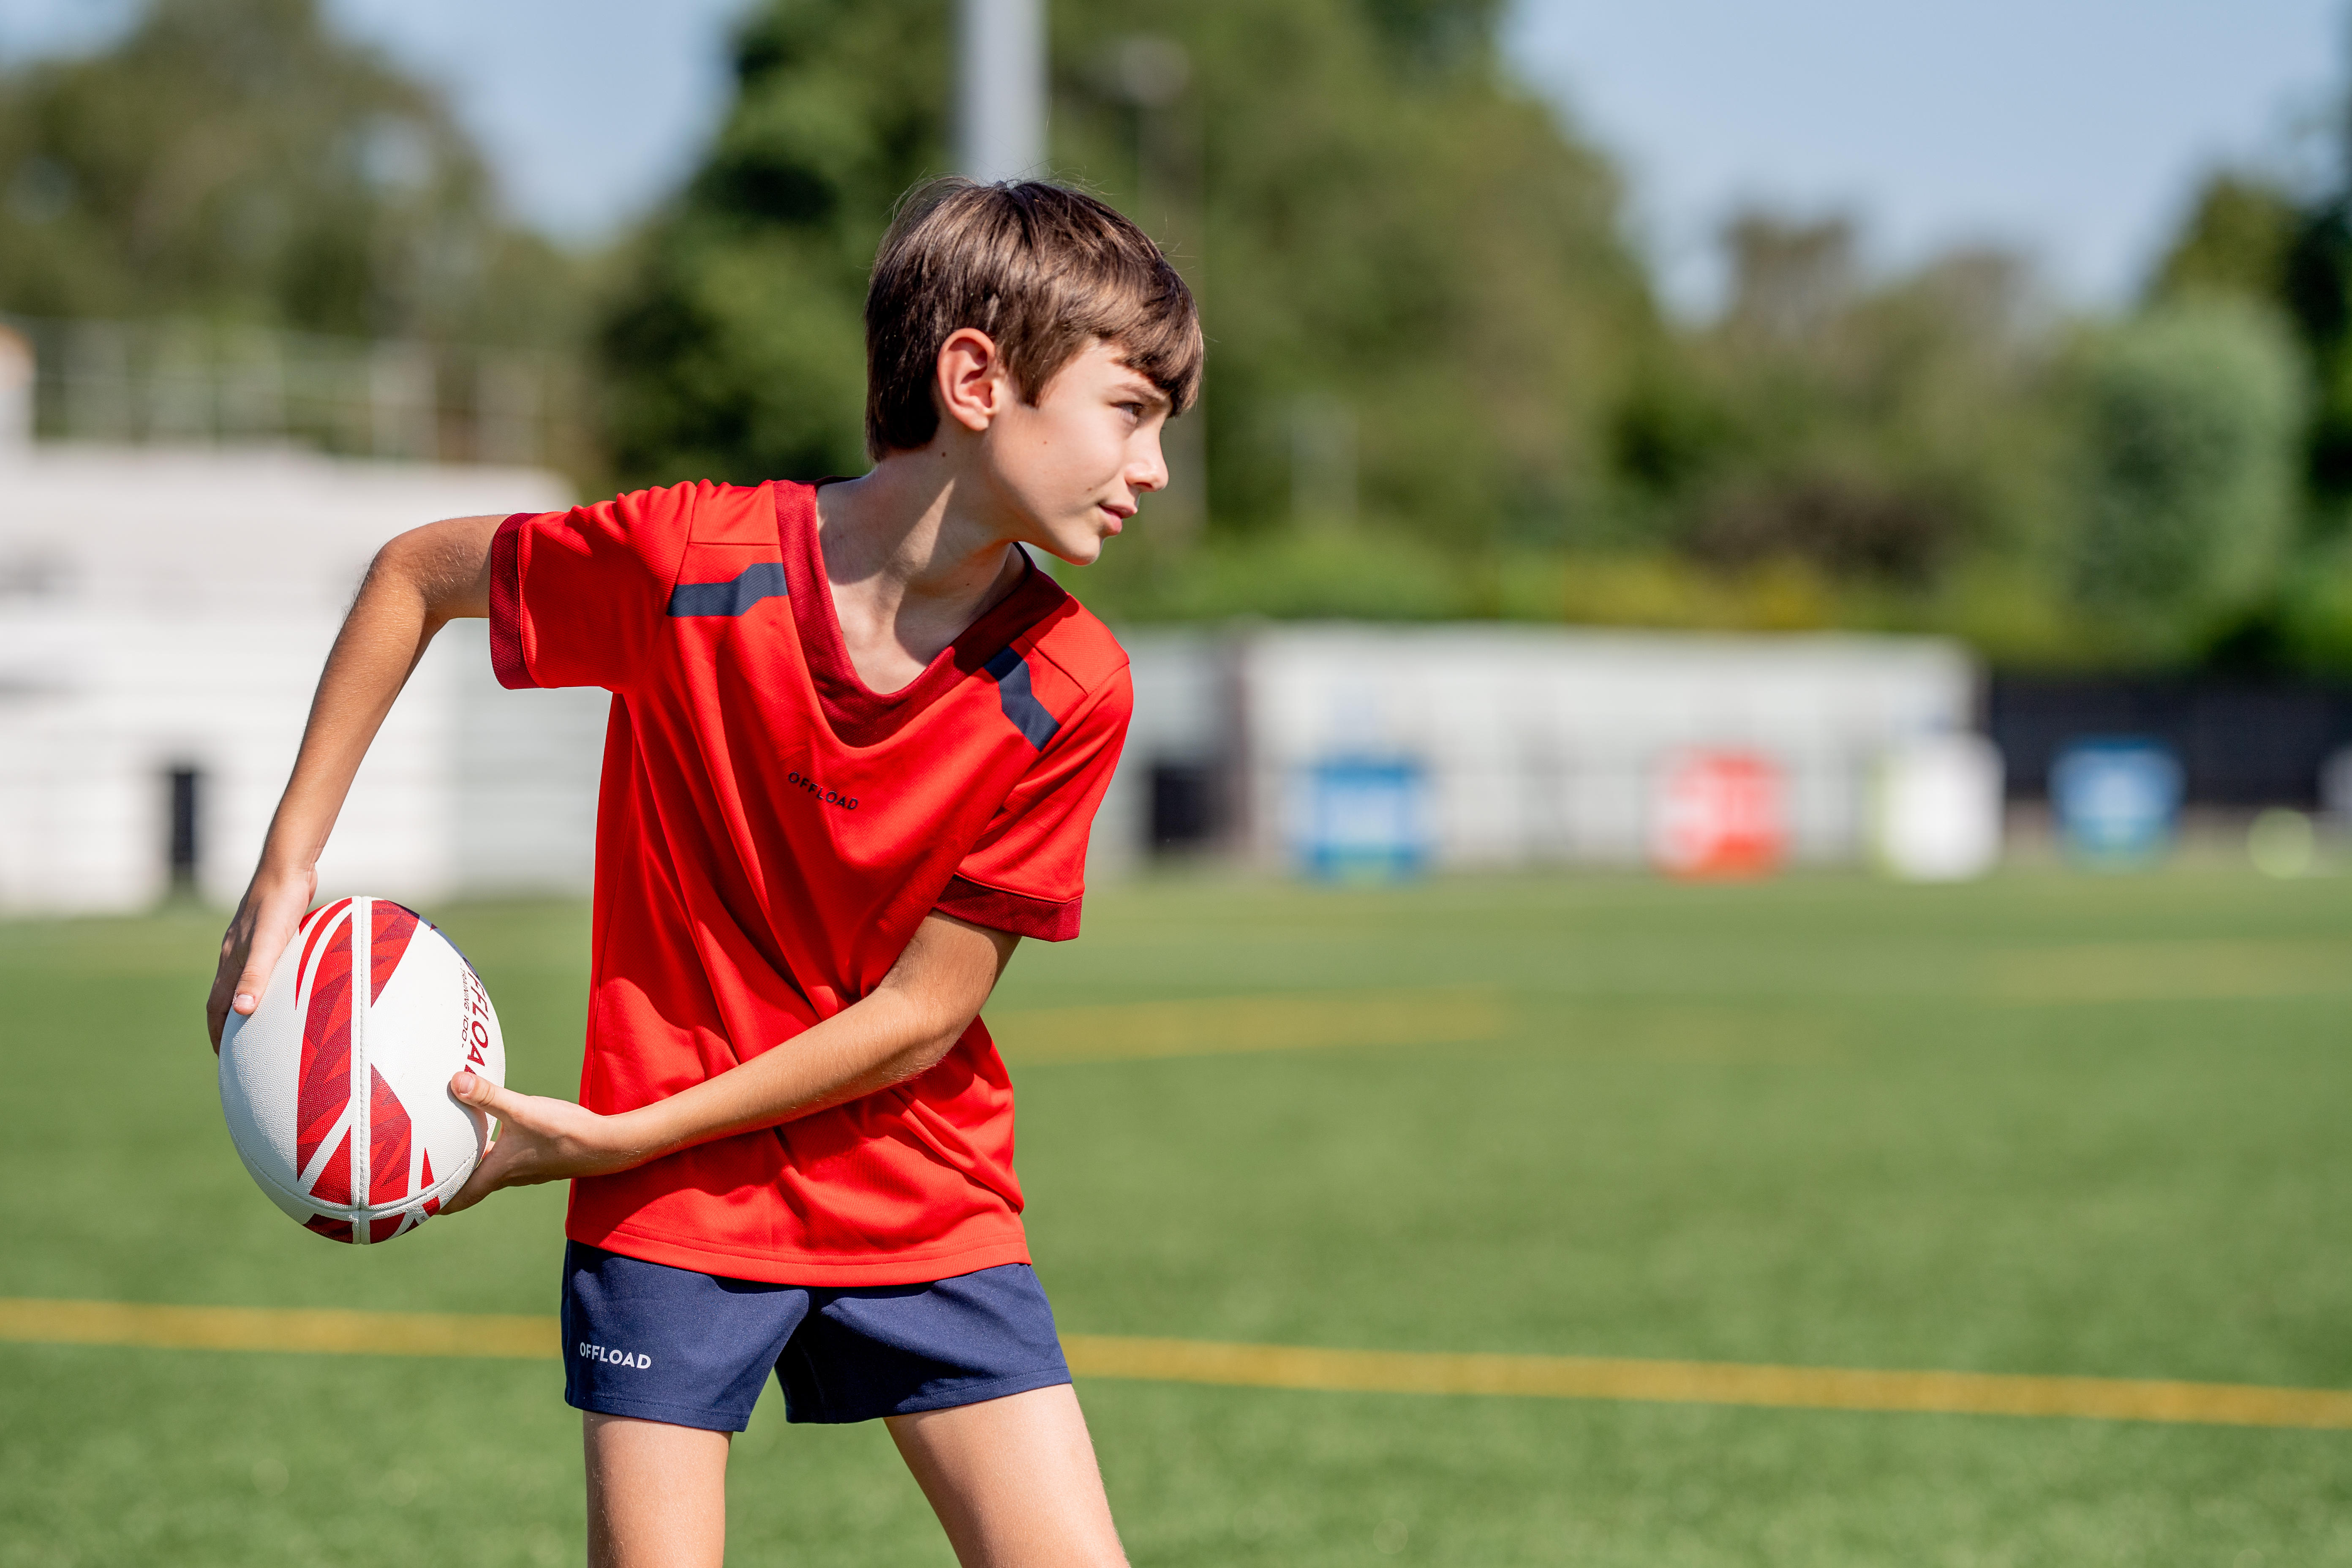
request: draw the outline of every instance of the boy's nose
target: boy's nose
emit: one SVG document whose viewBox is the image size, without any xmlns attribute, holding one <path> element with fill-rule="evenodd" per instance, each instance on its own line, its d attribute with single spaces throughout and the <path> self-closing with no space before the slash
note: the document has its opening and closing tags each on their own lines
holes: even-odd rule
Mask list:
<svg viewBox="0 0 2352 1568">
<path fill-rule="evenodd" d="M 1138 463 L 1131 465 L 1127 479 L 1130 488 L 1140 490 L 1156 491 L 1166 488 L 1171 476 L 1160 444 L 1154 438 Z"/>
</svg>

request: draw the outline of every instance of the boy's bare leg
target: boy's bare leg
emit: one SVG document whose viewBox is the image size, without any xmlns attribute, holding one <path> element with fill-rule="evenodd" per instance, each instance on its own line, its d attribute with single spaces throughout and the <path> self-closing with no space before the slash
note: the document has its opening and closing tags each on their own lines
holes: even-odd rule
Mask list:
<svg viewBox="0 0 2352 1568">
<path fill-rule="evenodd" d="M 730 1434 L 595 1413 L 583 1414 L 587 1490 L 588 1562 L 590 1568 L 719 1568 L 724 1556 L 726 1468 Z"/>
<path fill-rule="evenodd" d="M 887 1418 L 886 1424 L 910 1469 L 934 1508 L 963 1568 L 1123 1568 L 1128 1562 L 1119 1544 L 1082 1413 L 1072 1386 L 1063 1384 L 969 1405 Z"/>
</svg>

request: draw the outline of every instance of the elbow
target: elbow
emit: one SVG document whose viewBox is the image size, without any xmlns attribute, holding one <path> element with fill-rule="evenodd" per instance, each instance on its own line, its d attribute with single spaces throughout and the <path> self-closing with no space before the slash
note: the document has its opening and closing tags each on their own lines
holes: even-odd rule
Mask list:
<svg viewBox="0 0 2352 1568">
<path fill-rule="evenodd" d="M 421 531 L 412 531 L 394 537 L 378 549 L 362 575 L 357 595 L 363 599 L 389 593 L 425 601 L 426 553 L 424 542 L 416 537 Z"/>
<path fill-rule="evenodd" d="M 925 1068 L 934 1066 L 946 1058 L 968 1031 L 977 1014 L 961 1015 L 943 1023 L 926 1043 L 923 1052 Z"/>
<path fill-rule="evenodd" d="M 412 599 L 421 606 L 429 625 L 436 627 L 455 617 L 488 615 L 488 574 L 491 531 L 486 525 L 495 521 L 488 518 L 428 524 L 394 536 L 378 550 L 362 582 L 362 594 L 390 591 Z"/>
<path fill-rule="evenodd" d="M 916 1077 L 941 1062 L 966 1033 L 977 1016 L 977 1008 L 970 1009 L 931 1009 L 919 1021 L 913 1042 L 899 1055 L 903 1078 Z"/>
<path fill-rule="evenodd" d="M 373 558 L 367 575 L 372 579 L 414 582 L 425 575 L 425 565 L 433 552 L 429 528 L 421 527 L 408 530 L 395 535 L 381 546 Z"/>
</svg>

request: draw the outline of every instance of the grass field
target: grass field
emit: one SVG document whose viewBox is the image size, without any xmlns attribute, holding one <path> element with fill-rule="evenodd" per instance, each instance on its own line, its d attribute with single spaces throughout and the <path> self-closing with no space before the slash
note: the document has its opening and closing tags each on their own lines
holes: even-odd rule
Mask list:
<svg viewBox="0 0 2352 1568">
<path fill-rule="evenodd" d="M 1033 1247 L 1066 1331 L 1402 1351 L 1523 1352 L 2352 1387 L 2351 879 L 2273 884 L 2210 868 L 2123 879 L 2030 870 L 1954 889 L 1823 877 L 1721 889 L 1609 879 L 1461 879 L 1385 892 L 1164 881 L 1097 895 L 1080 942 L 1023 950 L 992 1012 L 1015 1066 Z M 2284 1564 L 2352 1563 L 2352 1433 L 1475 1396 L 1346 1394 L 1088 1380 L 1082 1385 L 1116 1507 L 1138 1564 Z M 0 1344 L 0 1564 L 546 1563 L 580 1559 L 577 1430 L 554 1363 Z M 133 921 L 0 924 L 0 1297 L 504 1313 L 552 1311 L 561 1194 L 519 1192 L 383 1249 L 340 1248 L 298 1230 L 253 1190 L 226 1143 L 197 1014 L 218 918 L 187 912 Z M 951 1560 L 879 1428 L 792 1429 L 771 1399 L 733 1459 L 733 1562 L 936 1565 Z M 520 1088 L 569 1092 L 583 1006 L 585 916 L 574 907 L 474 906 L 437 911 L 491 984 Z"/>
</svg>

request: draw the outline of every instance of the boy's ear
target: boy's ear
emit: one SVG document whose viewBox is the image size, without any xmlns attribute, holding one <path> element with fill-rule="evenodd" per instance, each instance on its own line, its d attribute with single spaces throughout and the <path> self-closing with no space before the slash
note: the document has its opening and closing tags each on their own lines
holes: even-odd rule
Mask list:
<svg viewBox="0 0 2352 1568">
<path fill-rule="evenodd" d="M 1008 395 L 1009 380 L 1001 353 L 991 337 L 976 329 L 962 328 L 950 334 L 941 347 L 937 363 L 934 392 L 945 417 L 975 433 L 986 430 L 1001 410 Z"/>
</svg>

